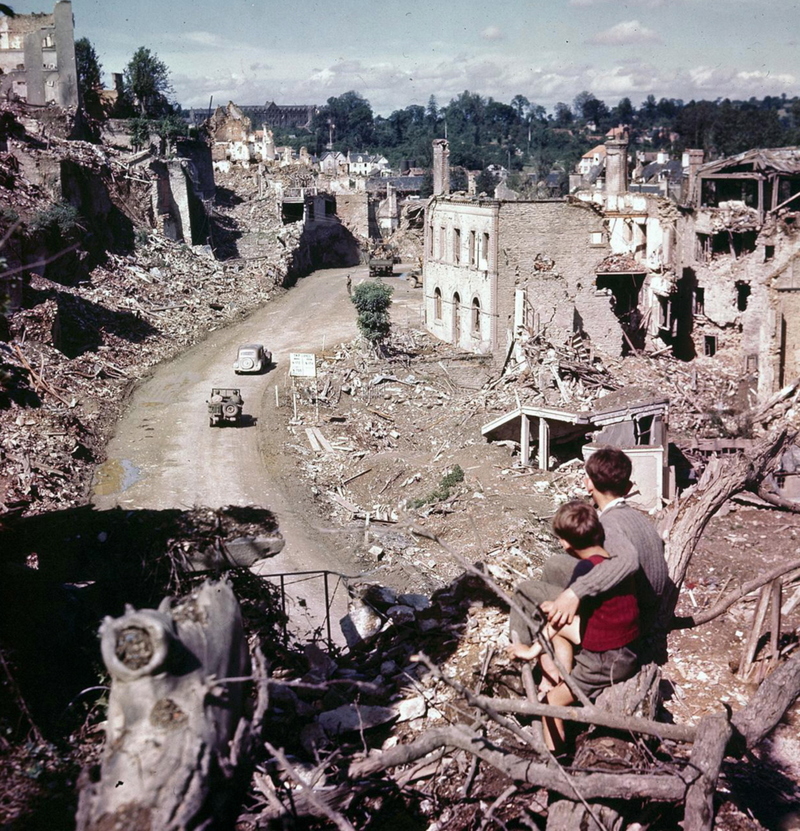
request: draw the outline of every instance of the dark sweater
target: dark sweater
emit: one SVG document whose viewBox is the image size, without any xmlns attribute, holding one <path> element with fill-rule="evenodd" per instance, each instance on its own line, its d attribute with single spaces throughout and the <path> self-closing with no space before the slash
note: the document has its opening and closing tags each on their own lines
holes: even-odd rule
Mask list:
<svg viewBox="0 0 800 831">
<path fill-rule="evenodd" d="M 636 584 L 633 576 L 628 576 L 613 588 L 594 597 L 583 600 L 580 609 L 582 634 L 581 647 L 594 652 L 602 652 L 628 645 L 639 636 L 639 610 L 636 597 Z M 609 561 L 599 554 L 577 562 L 570 583 L 594 570 L 596 566 L 604 567 Z"/>
</svg>

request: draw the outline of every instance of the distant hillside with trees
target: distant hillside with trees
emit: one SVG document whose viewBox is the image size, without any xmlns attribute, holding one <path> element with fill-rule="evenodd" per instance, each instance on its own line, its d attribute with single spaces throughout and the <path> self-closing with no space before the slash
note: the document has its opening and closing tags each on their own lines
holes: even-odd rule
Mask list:
<svg viewBox="0 0 800 831">
<path fill-rule="evenodd" d="M 353 90 L 327 100 L 308 130 L 275 135 L 278 144 L 305 145 L 313 152 L 323 153 L 331 141 L 334 150 L 382 153 L 395 167 L 403 160 L 412 160 L 420 167 L 430 167 L 432 139 L 446 136 L 449 140 L 451 166 L 484 171 L 491 165 L 501 165 L 512 173 L 512 185 L 532 176 L 541 179 L 554 170 L 569 172 L 588 149 L 604 141 L 609 128 L 625 125 L 629 131 L 632 148 L 646 150 L 668 150 L 676 155 L 688 147 L 703 149 L 708 160 L 758 147 L 800 145 L 800 97 L 768 96 L 762 99 L 701 101 L 660 98 L 650 95 L 637 106 L 627 96 L 612 107 L 589 91 L 581 91 L 570 104 L 559 101 L 550 112 L 518 93 L 507 104 L 466 90 L 441 107 L 432 95 L 426 106 L 410 105 L 385 117 L 374 115 L 369 102 Z"/>
</svg>

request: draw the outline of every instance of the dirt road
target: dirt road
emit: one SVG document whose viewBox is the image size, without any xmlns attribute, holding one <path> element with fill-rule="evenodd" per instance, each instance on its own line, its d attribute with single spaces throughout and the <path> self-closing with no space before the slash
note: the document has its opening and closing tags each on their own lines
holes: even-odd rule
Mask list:
<svg viewBox="0 0 800 831">
<path fill-rule="evenodd" d="M 262 563 L 261 572 L 330 571 L 352 576 L 362 571 L 346 531 L 323 527 L 309 509 L 311 502 L 303 484 L 298 482 L 293 460 L 283 453 L 286 410 L 275 411 L 275 385 L 286 401 L 289 352 L 320 352 L 324 346 L 352 340 L 357 334 L 354 309 L 346 293 L 346 275 L 352 273 L 354 285 L 366 277 L 366 268 L 323 270 L 299 280 L 296 286 L 237 325 L 211 333 L 207 339 L 181 357 L 162 366 L 138 388 L 107 449 L 108 460 L 98 472 L 93 500 L 99 510 L 113 507 L 154 509 L 256 505 L 271 509 L 276 515 L 287 545 L 278 556 Z M 208 424 L 206 402 L 212 386 L 240 386 L 244 403 L 244 422 L 240 427 L 211 428 Z M 232 366 L 239 343 L 263 342 L 273 353 L 274 366 L 267 374 L 235 376 Z M 324 593 L 320 578 L 303 578 L 297 593 L 302 599 L 298 615 L 311 608 L 311 628 L 320 624 L 317 615 Z M 344 589 L 333 580 L 330 589 L 335 594 L 334 619 L 344 611 Z"/>
</svg>

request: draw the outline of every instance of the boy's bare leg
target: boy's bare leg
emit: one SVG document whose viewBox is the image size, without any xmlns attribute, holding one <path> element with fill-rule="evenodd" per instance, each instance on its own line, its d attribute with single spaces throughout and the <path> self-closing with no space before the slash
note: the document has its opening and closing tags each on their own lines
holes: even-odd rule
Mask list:
<svg viewBox="0 0 800 831">
<path fill-rule="evenodd" d="M 552 751 L 559 751 L 563 749 L 565 741 L 565 733 L 563 720 L 552 717 L 543 717 L 543 733 L 546 746 Z M 561 681 L 557 686 L 548 692 L 546 702 L 556 706 L 568 706 L 576 699 L 565 683 Z"/>
<path fill-rule="evenodd" d="M 556 631 L 549 627 L 552 632 L 551 640 L 556 657 L 568 674 L 572 671 L 574 652 L 573 645 L 580 644 L 580 619 L 576 616 L 572 623 Z M 554 687 L 561 679 L 561 674 L 552 658 L 544 651 L 540 658 L 540 664 L 545 677 L 548 682 L 546 685 L 542 685 L 545 690 Z"/>
</svg>

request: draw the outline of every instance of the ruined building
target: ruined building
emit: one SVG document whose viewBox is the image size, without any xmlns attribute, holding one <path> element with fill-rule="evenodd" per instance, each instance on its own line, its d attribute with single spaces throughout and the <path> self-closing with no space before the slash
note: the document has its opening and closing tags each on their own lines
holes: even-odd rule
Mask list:
<svg viewBox="0 0 800 831">
<path fill-rule="evenodd" d="M 626 347 L 624 326 L 632 311 L 631 304 L 642 285 L 641 269 L 630 260 L 609 263 L 610 248 L 607 227 L 601 212 L 578 200 L 507 200 L 446 194 L 447 143 L 440 139 L 434 146 L 434 194 L 426 210 L 423 272 L 426 326 L 436 336 L 469 351 L 493 355 L 497 362 L 504 362 L 521 328 L 530 333 L 545 331 L 551 339 L 560 340 L 584 331 L 605 354 L 621 355 Z"/>
<path fill-rule="evenodd" d="M 796 299 L 800 284 L 800 234 L 797 227 L 800 214 L 800 147 L 754 150 L 691 168 L 687 184 L 686 213 L 678 224 L 677 281 L 672 301 L 673 317 L 671 336 L 677 356 L 688 359 L 698 355 L 734 362 L 739 366 L 744 382 L 743 390 L 762 397 L 800 376 L 800 302 Z"/>
<path fill-rule="evenodd" d="M 629 187 L 627 138 L 621 137 L 605 143 L 604 188 L 578 191 L 567 200 L 514 201 L 446 194 L 447 143 L 439 139 L 434 146 L 434 194 L 426 210 L 424 266 L 426 326 L 436 336 L 469 351 L 491 354 L 502 363 L 510 355 L 518 332 L 541 333 L 557 342 L 575 331 L 588 337 L 594 349 L 604 355 L 667 351 L 686 361 L 701 355 L 739 368 L 743 406 L 800 376 L 800 240 L 796 225 L 800 204 L 800 148 L 757 150 L 704 164 L 702 150 L 687 150 L 683 190 L 675 199 L 660 192 L 632 192 Z"/>
<path fill-rule="evenodd" d="M 62 107 L 78 107 L 78 92 L 72 8 L 70 0 L 58 0 L 52 14 L 39 13 L 12 17 L 0 14 L 0 95 L 18 97 L 33 105 L 44 105 L 52 102 Z"/>
</svg>

